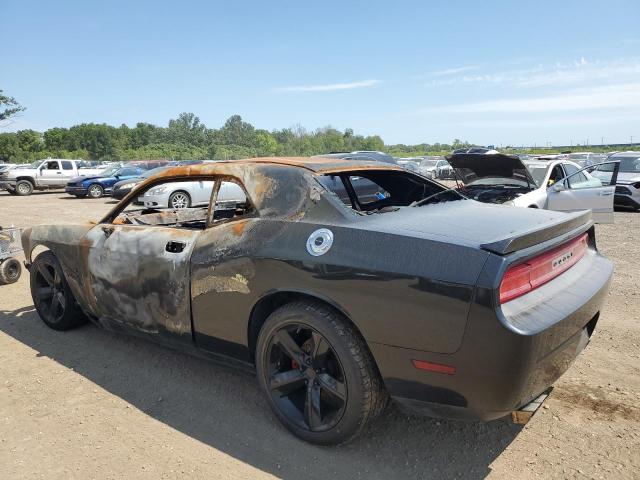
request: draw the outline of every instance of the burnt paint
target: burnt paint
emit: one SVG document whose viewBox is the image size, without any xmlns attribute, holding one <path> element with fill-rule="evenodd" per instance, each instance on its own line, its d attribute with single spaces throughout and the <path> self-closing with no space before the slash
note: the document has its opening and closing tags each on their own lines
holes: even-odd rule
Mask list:
<svg viewBox="0 0 640 480">
<path fill-rule="evenodd" d="M 576 305 L 575 311 L 535 334 L 517 330 L 527 314 L 506 315 L 495 302 L 497 284 L 504 269 L 523 258 L 519 251 L 502 257 L 481 248 L 492 242 L 516 242 L 525 235 L 528 243 L 544 242 L 527 249 L 527 253 L 554 242 L 544 230 L 551 223 L 558 238 L 574 234 L 575 217 L 561 227 L 560 214 L 523 209 L 505 209 L 467 200 L 364 216 L 343 207 L 338 198 L 320 187 L 315 176 L 326 172 L 384 170 L 390 167 L 367 162 L 329 160 L 271 159 L 169 169 L 159 177 L 149 179 L 135 190 L 98 225 L 37 227 L 25 233 L 23 240 L 28 262 L 32 248 L 41 244 L 53 250 L 60 260 L 78 301 L 90 317 L 111 328 L 147 334 L 158 341 L 227 354 L 240 360 L 250 361 L 248 322 L 254 304 L 272 292 L 295 291 L 324 299 L 344 312 L 362 332 L 393 395 L 403 399 L 414 394 L 418 384 L 428 385 L 418 400 L 441 402 L 446 394 L 451 406 L 466 404 L 472 416 L 488 419 L 515 407 L 540 385 L 554 381 L 582 344 L 580 325 L 586 325 L 599 311 L 610 275 L 601 256 L 592 254 L 589 259 L 602 263 L 592 286 L 598 291 L 588 298 L 579 289 L 570 297 Z M 136 227 L 111 223 L 129 199 L 160 182 L 213 176 L 235 180 L 243 184 L 256 212 L 247 218 L 219 222 L 202 231 L 159 227 Z M 311 257 L 305 250 L 306 239 L 316 228 L 330 228 L 335 234 L 334 246 L 322 257 Z M 412 357 L 457 366 L 457 375 L 448 376 L 415 370 L 409 365 Z M 169 258 L 163 250 L 167 241 L 182 239 L 188 246 L 182 256 Z M 565 342 L 542 359 L 549 364 L 538 371 L 539 356 L 549 340 Z M 113 228 L 113 233 L 105 238 L 103 226 Z M 554 360 L 561 349 L 564 363 Z M 553 282 L 567 282 L 567 274 Z"/>
</svg>

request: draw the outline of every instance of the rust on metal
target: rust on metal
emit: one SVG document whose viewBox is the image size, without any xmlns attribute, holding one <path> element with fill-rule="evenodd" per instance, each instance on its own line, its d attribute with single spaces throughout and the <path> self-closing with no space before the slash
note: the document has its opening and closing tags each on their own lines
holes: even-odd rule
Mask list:
<svg viewBox="0 0 640 480">
<path fill-rule="evenodd" d="M 403 170 L 399 167 L 374 162 L 321 158 L 286 157 L 222 161 L 198 165 L 172 167 L 138 185 L 100 222 L 75 225 L 40 226 L 31 228 L 23 239 L 28 264 L 34 247 L 41 245 L 53 251 L 60 263 L 75 297 L 83 310 L 93 319 L 106 326 L 126 323 L 143 332 L 155 334 L 177 334 L 188 342 L 191 338 L 191 301 L 213 292 L 244 296 L 251 293 L 256 270 L 255 260 L 247 257 L 247 253 L 265 244 L 276 245 L 284 241 L 280 220 L 291 222 L 313 221 L 317 217 L 329 221 L 334 210 L 328 206 L 328 194 L 316 180 L 316 176 L 337 172 L 377 169 L 382 170 Z M 216 183 L 208 206 L 174 210 L 160 209 L 124 210 L 130 203 L 143 192 L 160 183 L 214 179 Z M 215 218 L 214 213 L 219 188 L 222 182 L 234 182 L 244 190 L 247 200 L 241 211 L 241 218 Z M 257 218 L 279 220 L 272 222 L 258 222 Z M 171 251 L 173 242 L 183 247 Z M 196 222 L 200 227 L 183 227 Z"/>
</svg>

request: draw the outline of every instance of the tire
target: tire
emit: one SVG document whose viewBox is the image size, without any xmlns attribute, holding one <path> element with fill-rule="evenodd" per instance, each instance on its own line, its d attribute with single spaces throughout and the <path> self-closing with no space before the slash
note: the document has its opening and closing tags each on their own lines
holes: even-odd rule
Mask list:
<svg viewBox="0 0 640 480">
<path fill-rule="evenodd" d="M 178 209 L 187 208 L 191 206 L 191 199 L 188 193 L 181 191 L 176 191 L 170 195 L 168 202 L 168 207 L 171 208 Z"/>
<path fill-rule="evenodd" d="M 45 251 L 37 256 L 30 269 L 30 286 L 35 308 L 42 321 L 52 329 L 62 331 L 71 329 L 86 323 L 87 319 L 76 302 L 57 259 L 51 251 Z"/>
<path fill-rule="evenodd" d="M 345 318 L 323 305 L 310 302 L 293 302 L 280 307 L 268 317 L 258 336 L 256 351 L 256 364 L 259 383 L 275 415 L 293 434 L 306 441 L 322 445 L 335 445 L 347 442 L 354 438 L 383 411 L 388 399 L 380 375 L 363 338 Z"/>
<path fill-rule="evenodd" d="M 100 185 L 96 183 L 89 185 L 87 192 L 87 195 L 91 198 L 95 199 L 100 198 L 104 195 L 104 188 Z"/>
<path fill-rule="evenodd" d="M 28 180 L 21 180 L 16 183 L 15 191 L 17 195 L 22 196 L 27 196 L 32 194 L 34 189 L 34 186 L 32 182 Z"/>
<path fill-rule="evenodd" d="M 14 283 L 20 278 L 22 270 L 21 264 L 17 259 L 13 258 L 8 258 L 0 263 L 0 285 L 4 285 Z"/>
</svg>

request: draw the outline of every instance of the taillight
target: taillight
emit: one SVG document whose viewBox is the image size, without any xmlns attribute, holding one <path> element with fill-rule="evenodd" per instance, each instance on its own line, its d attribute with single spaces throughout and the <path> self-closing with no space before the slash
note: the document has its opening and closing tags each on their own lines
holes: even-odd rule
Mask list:
<svg viewBox="0 0 640 480">
<path fill-rule="evenodd" d="M 581 236 L 561 246 L 547 252 L 526 262 L 509 268 L 505 273 L 500 285 L 500 303 L 504 303 L 523 295 L 548 282 L 567 270 L 581 259 L 587 251 L 588 245 L 588 236 L 586 233 Z"/>
</svg>

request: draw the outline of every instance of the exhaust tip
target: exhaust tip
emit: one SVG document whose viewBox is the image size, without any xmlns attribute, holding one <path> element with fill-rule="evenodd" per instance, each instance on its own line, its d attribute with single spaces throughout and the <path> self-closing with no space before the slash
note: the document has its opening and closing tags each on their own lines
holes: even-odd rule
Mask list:
<svg viewBox="0 0 640 480">
<path fill-rule="evenodd" d="M 554 387 L 549 387 L 548 389 L 536 398 L 529 403 L 525 405 L 518 410 L 511 412 L 511 416 L 513 424 L 523 425 L 527 424 L 533 416 L 543 404 L 550 394 Z"/>
</svg>

